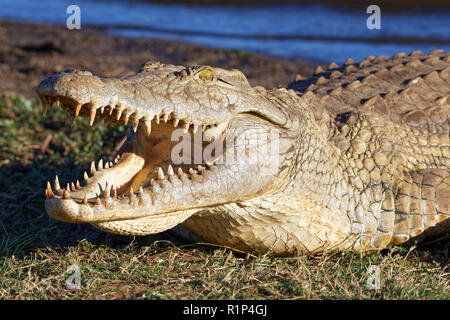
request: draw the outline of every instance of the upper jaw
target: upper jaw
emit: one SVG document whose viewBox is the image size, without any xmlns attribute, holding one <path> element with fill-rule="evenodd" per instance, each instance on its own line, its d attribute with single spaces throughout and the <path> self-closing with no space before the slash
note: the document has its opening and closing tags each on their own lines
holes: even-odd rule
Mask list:
<svg viewBox="0 0 450 320">
<path fill-rule="evenodd" d="M 182 89 L 183 85 L 178 85 L 175 74 L 161 74 L 161 72 L 150 72 L 140 73 L 124 78 L 104 78 L 93 75 L 89 72 L 75 69 L 57 73 L 45 79 L 38 85 L 37 92 L 43 103 L 44 113 L 54 103 L 61 103 L 71 107 L 75 115 L 86 115 L 93 122 L 96 116 L 106 111 L 111 119 L 115 119 L 126 123 L 131 122 L 136 126 L 140 124 L 148 126 L 153 119 L 178 119 L 181 125 L 198 127 L 217 124 L 228 120 L 233 114 L 226 108 L 228 104 L 224 99 L 219 100 L 222 105 L 216 110 L 209 110 L 207 105 L 211 102 L 204 99 L 200 100 L 189 100 L 189 96 L 186 96 Z"/>
<path fill-rule="evenodd" d="M 98 114 L 107 111 L 110 118 L 133 123 L 136 129 L 139 124 L 148 127 L 153 119 L 170 117 L 179 121 L 184 125 L 198 127 L 222 123 L 230 120 L 232 116 L 240 113 L 249 112 L 258 114 L 275 124 L 285 126 L 289 120 L 285 112 L 261 96 L 249 86 L 244 88 L 230 86 L 217 81 L 210 83 L 198 83 L 198 79 L 178 76 L 185 67 L 168 65 L 159 65 L 158 69 L 144 70 L 128 77 L 120 78 L 104 78 L 93 75 L 89 72 L 74 69 L 57 73 L 45 79 L 38 85 L 37 93 L 43 102 L 44 113 L 53 102 L 64 102 L 72 107 L 75 115 L 84 114 L 88 116 L 92 124 Z"/>
</svg>

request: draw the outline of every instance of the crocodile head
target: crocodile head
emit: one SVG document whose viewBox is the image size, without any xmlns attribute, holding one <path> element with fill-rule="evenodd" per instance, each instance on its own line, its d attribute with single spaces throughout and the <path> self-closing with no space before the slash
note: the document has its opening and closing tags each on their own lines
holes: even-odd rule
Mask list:
<svg viewBox="0 0 450 320">
<path fill-rule="evenodd" d="M 237 70 L 227 70 L 205 66 L 189 68 L 157 63 L 145 63 L 136 74 L 122 78 L 105 78 L 94 76 L 88 71 L 70 70 L 54 74 L 40 83 L 37 92 L 43 104 L 44 112 L 55 103 L 74 115 L 88 118 L 92 126 L 98 116 L 113 124 L 119 122 L 132 124 L 126 141 L 113 161 L 91 165 L 90 174 L 84 173 L 84 183 L 68 183 L 65 189 L 56 177 L 54 187 L 47 183 L 45 208 L 50 217 L 67 222 L 78 223 L 89 223 L 112 233 L 143 235 L 163 231 L 180 223 L 200 210 L 269 193 L 288 178 L 286 162 L 293 156 L 285 156 L 295 148 L 295 137 L 299 127 L 299 119 L 270 93 L 262 88 L 252 88 L 243 73 Z"/>
</svg>

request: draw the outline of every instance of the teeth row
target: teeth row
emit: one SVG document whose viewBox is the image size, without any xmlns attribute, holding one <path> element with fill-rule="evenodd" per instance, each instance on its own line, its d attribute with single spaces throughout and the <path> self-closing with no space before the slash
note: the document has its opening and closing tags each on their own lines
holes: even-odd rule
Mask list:
<svg viewBox="0 0 450 320">
<path fill-rule="evenodd" d="M 96 166 L 94 161 L 91 162 L 90 171 L 90 172 L 93 176 L 96 172 L 97 171 L 104 169 L 112 168 L 118 162 L 120 158 L 120 155 L 117 155 L 113 162 L 109 161 L 111 162 L 106 161 L 104 164 L 103 159 L 100 159 L 97 165 L 98 166 Z M 84 172 L 84 179 L 87 180 L 88 176 L 86 172 Z"/>
<path fill-rule="evenodd" d="M 75 191 L 82 188 L 80 184 L 78 179 L 75 184 L 72 182 L 67 184 L 65 189 L 61 188 L 59 181 L 58 176 L 56 176 L 54 182 L 54 187 L 57 193 L 63 197 L 65 199 L 70 199 L 70 193 L 71 191 Z M 55 196 L 55 195 L 51 186 L 50 182 L 47 182 L 46 188 L 45 195 L 47 199 L 52 198 Z"/>
<path fill-rule="evenodd" d="M 56 175 L 54 185 L 55 190 L 58 195 L 67 200 L 71 198 L 70 192 L 75 191 L 81 188 L 78 180 L 76 181 L 76 185 L 72 182 L 73 183 L 68 183 L 65 189 L 61 189 L 58 178 Z M 118 189 L 121 187 L 116 187 L 112 185 L 108 187 L 107 185 L 103 194 L 103 198 L 107 198 L 111 197 L 116 198 L 118 197 Z M 45 193 L 46 199 L 51 199 L 55 197 L 55 193 L 54 193 L 50 182 L 47 182 Z M 85 193 L 82 203 L 84 204 L 88 204 L 87 196 Z M 96 197 L 96 203 L 100 205 L 100 199 Z M 141 193 L 143 192 L 142 188 L 138 191 Z M 133 193 L 132 189 L 130 193 Z"/>
<path fill-rule="evenodd" d="M 187 174 L 183 172 L 182 168 L 181 167 L 176 170 L 176 175 L 180 176 L 187 175 L 191 175 L 196 173 L 200 173 L 206 170 L 206 167 L 201 165 L 198 165 L 197 169 L 190 168 L 187 172 Z M 157 175 L 157 179 L 161 180 L 165 179 L 165 175 L 163 169 L 160 167 L 158 167 Z M 175 172 L 172 166 L 170 165 L 169 165 L 166 173 L 168 177 L 173 176 L 175 176 Z M 210 167 L 215 163 L 211 162 L 207 162 L 206 165 L 208 167 Z"/>
<path fill-rule="evenodd" d="M 66 196 L 70 196 L 70 191 L 75 191 L 81 189 L 81 185 L 78 179 L 76 183 L 70 182 L 72 183 L 67 183 L 66 189 L 62 189 L 59 182 L 58 176 L 55 177 L 54 186 L 56 192 L 64 197 L 64 193 Z M 90 172 L 93 176 L 97 171 L 104 169 L 112 168 L 116 164 L 117 164 L 120 158 L 120 155 L 117 155 L 113 162 L 103 162 L 103 159 L 100 159 L 97 166 L 92 161 L 91 164 Z M 53 198 L 54 194 L 49 182 L 47 182 L 46 195 L 47 198 Z M 84 171 L 83 175 L 83 179 L 86 183 L 88 181 L 89 177 L 88 173 Z"/>
<path fill-rule="evenodd" d="M 173 120 L 174 127 L 178 127 L 180 124 L 186 134 L 191 126 L 194 134 L 200 127 L 203 132 L 207 129 L 217 127 L 219 124 L 191 124 L 177 118 L 172 113 L 166 114 L 151 115 L 147 114 L 141 117 L 140 118 L 137 110 L 131 113 L 127 111 L 129 108 L 122 108 L 118 105 L 114 106 L 109 105 L 100 107 L 92 103 L 89 112 L 89 124 L 92 126 L 95 120 L 98 109 L 102 115 L 105 111 L 105 107 L 109 109 L 109 116 L 113 117 L 113 111 L 116 110 L 115 120 L 117 121 L 121 120 L 126 126 L 130 122 L 132 123 L 134 132 L 136 132 L 140 122 L 144 124 L 147 136 L 150 136 L 151 130 L 151 123 L 154 119 L 156 124 L 159 124 L 162 119 L 166 124 L 169 120 Z M 50 107 L 54 102 L 58 107 L 62 106 L 60 99 L 47 96 L 42 96 L 41 99 L 43 101 L 42 105 L 44 116 Z M 82 109 L 82 105 L 78 104 L 73 111 L 76 118 Z"/>
<path fill-rule="evenodd" d="M 57 194 L 66 200 L 71 199 L 70 192 L 82 189 L 78 179 L 75 184 L 72 182 L 67 184 L 65 189 L 61 188 L 58 176 L 56 176 L 54 182 L 54 188 Z M 189 169 L 187 174 L 183 172 L 182 168 L 178 168 L 176 175 L 180 177 L 185 175 L 188 176 L 195 174 L 201 173 L 207 169 L 214 165 L 214 163 L 207 162 L 205 166 L 199 165 L 196 170 L 192 168 Z M 118 198 L 118 189 L 122 186 L 109 186 L 107 184 L 104 191 L 102 195 L 104 199 L 111 197 L 114 198 Z M 55 197 L 55 193 L 54 193 L 50 182 L 47 182 L 45 193 L 46 199 L 51 199 Z M 162 168 L 160 167 L 158 168 L 157 179 L 162 180 L 166 179 Z M 167 176 L 169 177 L 176 176 L 173 167 L 169 164 L 167 171 Z M 155 187 L 157 183 L 155 179 L 151 179 L 150 186 Z M 130 198 L 134 197 L 134 190 L 130 187 L 129 196 Z M 82 201 L 82 204 L 88 204 L 87 195 L 85 195 Z M 84 171 L 84 179 L 86 182 L 89 178 L 88 174 Z M 101 204 L 100 196 L 95 199 L 96 204 Z M 138 195 L 142 195 L 143 191 L 142 187 L 139 188 Z"/>
</svg>

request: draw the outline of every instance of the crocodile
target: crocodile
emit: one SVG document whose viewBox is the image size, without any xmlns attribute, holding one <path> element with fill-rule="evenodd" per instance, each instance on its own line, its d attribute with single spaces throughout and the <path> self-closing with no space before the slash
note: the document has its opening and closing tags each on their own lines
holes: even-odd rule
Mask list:
<svg viewBox="0 0 450 320">
<path fill-rule="evenodd" d="M 140 236 L 157 233 L 177 227 L 208 242 L 259 255 L 269 251 L 278 256 L 302 255 L 330 250 L 375 251 L 394 245 L 420 241 L 432 237 L 441 237 L 450 231 L 449 206 L 450 182 L 449 157 L 450 52 L 434 50 L 426 54 L 419 51 L 377 57 L 371 56 L 358 63 L 349 58 L 342 66 L 332 62 L 327 68 L 319 66 L 310 78 L 297 77 L 287 88 L 266 89 L 260 86 L 252 87 L 242 72 L 207 66 L 188 67 L 151 62 L 144 63 L 136 74 L 120 78 L 98 77 L 87 71 L 72 69 L 57 73 L 43 80 L 37 89 L 45 115 L 49 107 L 56 104 L 73 116 L 87 117 L 92 126 L 96 118 L 103 118 L 110 123 L 131 124 L 125 142 L 111 161 L 92 162 L 89 173 L 85 172 L 82 179 L 62 185 L 56 176 L 54 183 L 47 182 L 45 210 L 54 219 L 72 223 L 89 223 L 102 230 L 116 234 Z"/>
</svg>

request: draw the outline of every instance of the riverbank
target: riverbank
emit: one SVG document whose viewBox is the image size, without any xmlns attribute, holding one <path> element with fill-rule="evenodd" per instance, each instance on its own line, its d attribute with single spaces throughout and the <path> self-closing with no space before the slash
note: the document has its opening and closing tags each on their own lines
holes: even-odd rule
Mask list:
<svg viewBox="0 0 450 320">
<path fill-rule="evenodd" d="M 101 76 L 116 77 L 128 75 L 136 72 L 141 64 L 151 60 L 174 64 L 179 64 L 187 66 L 201 64 L 216 66 L 230 69 L 237 68 L 244 72 L 252 85 L 261 85 L 268 88 L 285 86 L 295 78 L 296 74 L 307 76 L 311 74 L 314 68 L 314 64 L 298 59 L 275 58 L 243 51 L 208 48 L 194 44 L 156 39 L 145 39 L 108 36 L 88 27 L 81 30 L 72 31 L 60 26 L 16 22 L 4 20 L 0 20 L 0 92 L 35 97 L 35 88 L 42 79 L 56 72 L 71 68 L 85 69 Z"/>
</svg>

